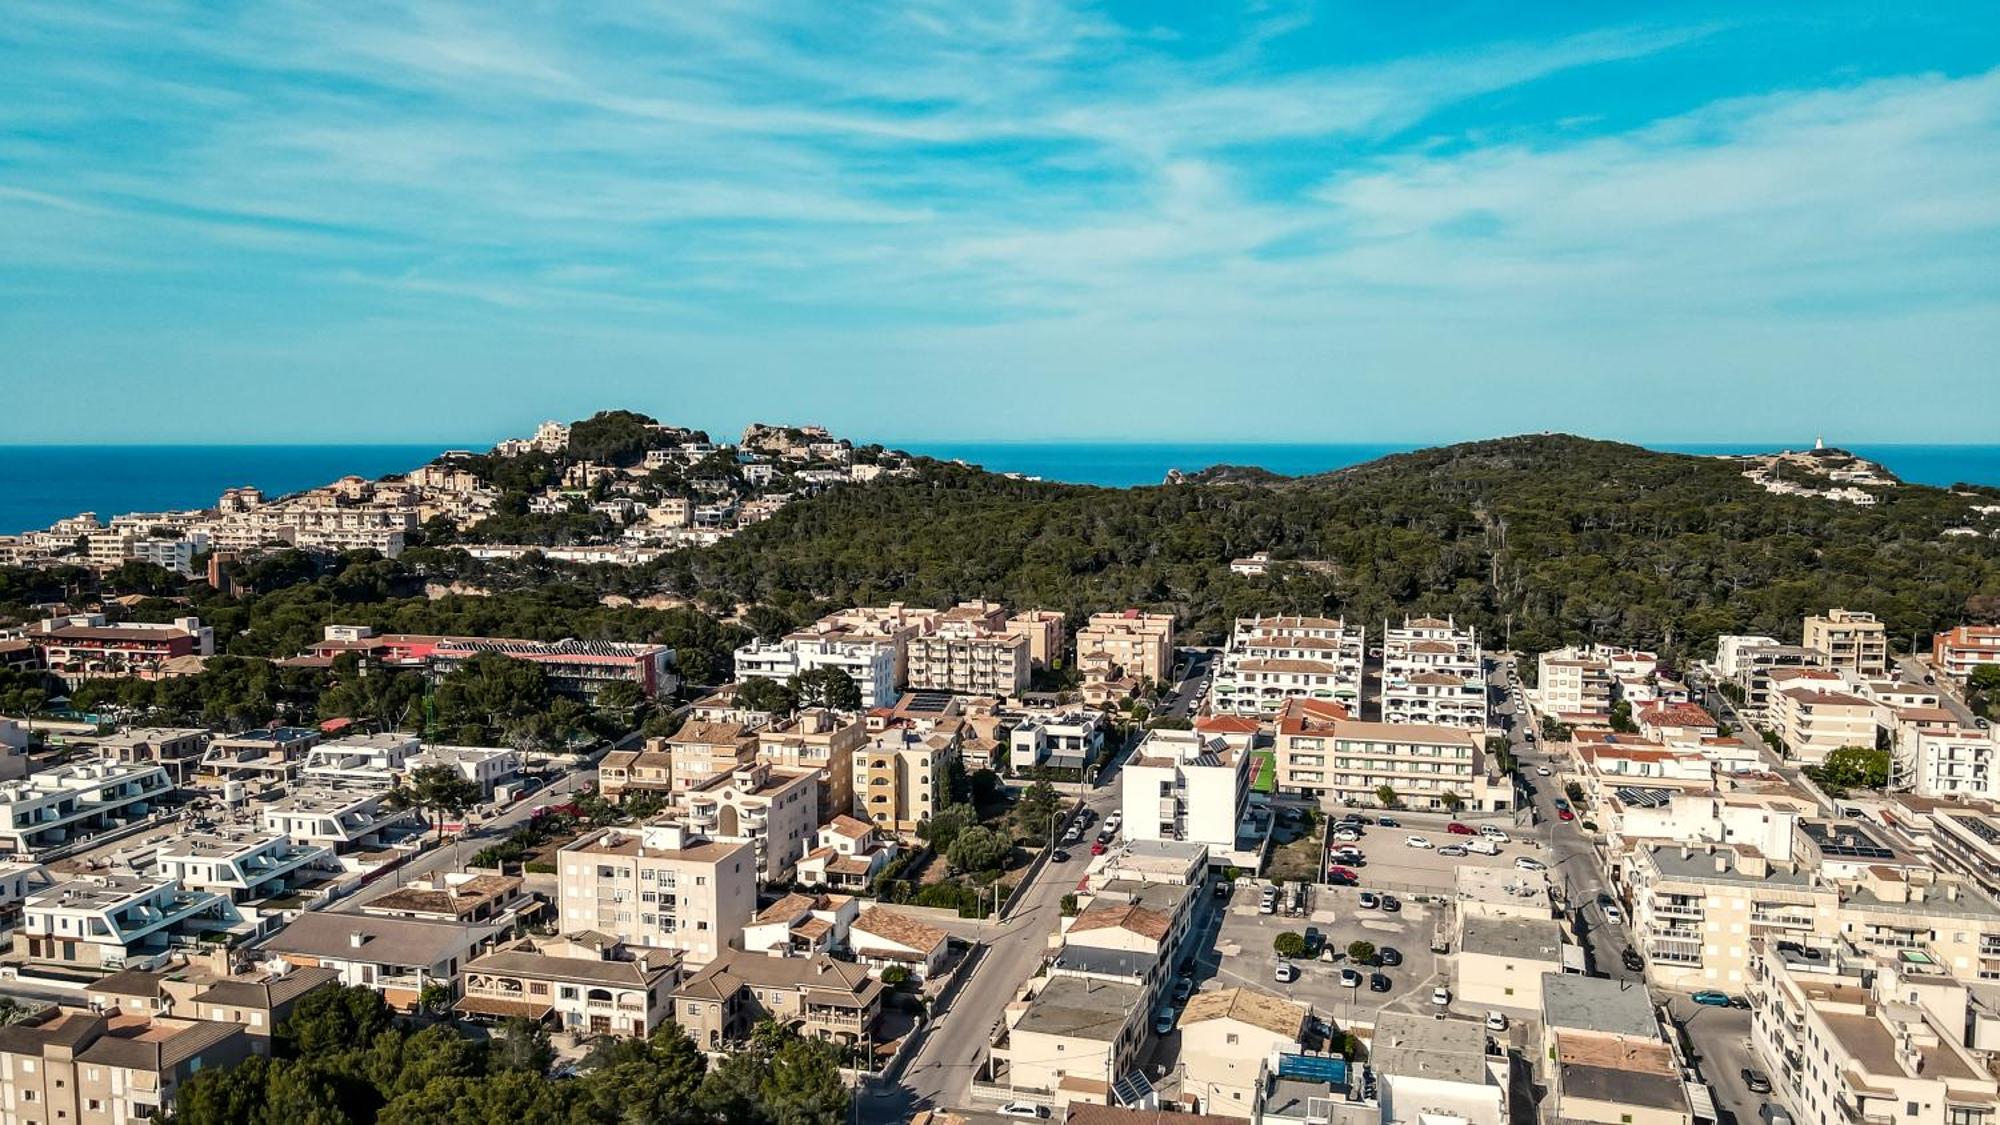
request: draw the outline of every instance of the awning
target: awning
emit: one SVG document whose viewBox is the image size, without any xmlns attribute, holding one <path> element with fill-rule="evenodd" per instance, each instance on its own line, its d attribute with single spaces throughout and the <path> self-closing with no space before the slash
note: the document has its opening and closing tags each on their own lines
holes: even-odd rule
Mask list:
<svg viewBox="0 0 2000 1125">
<path fill-rule="evenodd" d="M 1717 1122 L 1717 1111 L 1711 1095 L 1710 1089 L 1706 1084 L 1698 1082 L 1685 1082 L 1684 1086 L 1690 1105 L 1691 1113 L 1695 1121 Z"/>
<path fill-rule="evenodd" d="M 544 1019 L 553 1009 L 552 1003 L 505 999 L 480 996 L 467 996 L 460 999 L 454 1006 L 455 1011 L 470 1015 L 481 1015 L 505 1018 L 510 1017 L 520 1017 L 535 1020 Z"/>
</svg>

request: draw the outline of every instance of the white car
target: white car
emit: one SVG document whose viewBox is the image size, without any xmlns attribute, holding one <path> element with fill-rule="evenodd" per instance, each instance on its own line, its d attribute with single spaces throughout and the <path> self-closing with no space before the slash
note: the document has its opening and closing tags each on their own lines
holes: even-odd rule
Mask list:
<svg viewBox="0 0 2000 1125">
<path fill-rule="evenodd" d="M 1408 847 L 1421 849 L 1431 849 L 1435 846 L 1428 838 L 1420 835 L 1411 835 L 1406 838 L 1406 844 Z"/>
<path fill-rule="evenodd" d="M 1486 1028 L 1491 1031 L 1500 1032 L 1507 1030 L 1509 1025 L 1507 1016 L 1497 1011 L 1489 1011 L 1486 1017 L 1485 1024 Z"/>
<path fill-rule="evenodd" d="M 1613 925 L 1623 924 L 1622 912 L 1618 906 L 1609 902 L 1601 904 L 1602 915 L 1607 923 Z"/>
<path fill-rule="evenodd" d="M 1480 836 L 1498 843 L 1508 843 L 1510 838 L 1504 830 L 1492 825 L 1481 825 L 1478 831 Z"/>
<path fill-rule="evenodd" d="M 1544 765 L 1540 765 L 1536 767 L 1535 771 L 1538 776 L 1547 777 L 1552 775 L 1552 772 L 1548 766 Z"/>
<path fill-rule="evenodd" d="M 1529 871 L 1547 871 L 1547 865 L 1541 861 L 1527 856 L 1521 856 L 1516 858 L 1514 865 L 1517 869 Z"/>
<path fill-rule="evenodd" d="M 998 1107 L 995 1112 L 1000 1116 L 1036 1119 L 1046 1119 L 1051 1115 L 1048 1107 L 1024 1102 L 1011 1102 Z"/>
<path fill-rule="evenodd" d="M 1445 1007 L 1450 1004 L 1452 996 L 1450 990 L 1446 987 L 1441 986 L 1434 988 L 1430 1002 L 1437 1007 Z"/>
</svg>

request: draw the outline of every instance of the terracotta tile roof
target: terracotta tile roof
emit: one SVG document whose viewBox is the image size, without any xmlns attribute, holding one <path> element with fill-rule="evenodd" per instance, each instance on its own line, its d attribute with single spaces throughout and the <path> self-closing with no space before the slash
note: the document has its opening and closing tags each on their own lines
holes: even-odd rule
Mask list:
<svg viewBox="0 0 2000 1125">
<path fill-rule="evenodd" d="M 1163 913 L 1133 904 L 1118 903 L 1090 907 L 1076 917 L 1069 932 L 1074 933 L 1095 929 L 1114 928 L 1124 929 L 1157 941 L 1165 939 L 1171 925 L 1171 919 Z"/>
<path fill-rule="evenodd" d="M 850 839 L 861 839 L 872 833 L 872 826 L 851 816 L 843 814 L 833 817 L 825 826 L 826 830 Z"/>
<path fill-rule="evenodd" d="M 1261 729 L 1261 725 L 1257 720 L 1242 716 L 1220 715 L 1204 715 L 1194 721 L 1193 726 L 1196 731 L 1207 734 L 1255 734 Z"/>
<path fill-rule="evenodd" d="M 1271 994 L 1240 987 L 1197 993 L 1189 1001 L 1180 1020 L 1183 1025 L 1220 1019 L 1232 1019 L 1279 1034 L 1296 1038 L 1302 1031 L 1308 1011 L 1304 1006 Z"/>
<path fill-rule="evenodd" d="M 1641 710 L 1639 717 L 1641 723 L 1646 725 L 1678 727 L 1701 727 L 1712 728 L 1717 725 L 1716 719 L 1704 707 L 1691 703 L 1662 703 L 1649 706 Z"/>
<path fill-rule="evenodd" d="M 850 942 L 857 932 L 879 937 L 922 953 L 928 953 L 944 943 L 949 938 L 946 931 L 907 914 L 878 907 L 872 907 L 860 914 L 850 927 Z"/>
</svg>

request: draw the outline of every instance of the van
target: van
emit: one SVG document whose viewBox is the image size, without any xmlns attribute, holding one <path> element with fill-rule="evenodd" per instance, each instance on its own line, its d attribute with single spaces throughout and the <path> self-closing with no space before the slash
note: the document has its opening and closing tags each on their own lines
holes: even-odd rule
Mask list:
<svg viewBox="0 0 2000 1125">
<path fill-rule="evenodd" d="M 1267 915 L 1276 913 L 1280 892 L 1276 886 L 1266 886 L 1261 895 L 1258 913 Z"/>
<path fill-rule="evenodd" d="M 1481 855 L 1494 856 L 1500 854 L 1499 844 L 1490 838 L 1482 836 L 1474 839 L 1464 845 L 1467 851 Z"/>
</svg>

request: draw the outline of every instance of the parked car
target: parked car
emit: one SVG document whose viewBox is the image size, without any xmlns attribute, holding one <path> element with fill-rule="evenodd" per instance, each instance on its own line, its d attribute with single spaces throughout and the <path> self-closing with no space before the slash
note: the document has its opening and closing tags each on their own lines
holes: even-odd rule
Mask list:
<svg viewBox="0 0 2000 1125">
<path fill-rule="evenodd" d="M 1774 1103 L 1766 1102 L 1760 1105 L 1758 1112 L 1758 1119 L 1765 1125 L 1794 1125 L 1794 1120 L 1788 1111 Z"/>
<path fill-rule="evenodd" d="M 1371 992 L 1381 993 L 1390 991 L 1392 986 L 1391 978 L 1386 973 L 1377 972 L 1370 974 L 1369 987 Z"/>
<path fill-rule="evenodd" d="M 1343 988 L 1358 988 L 1362 982 L 1362 974 L 1354 968 L 1341 969 L 1340 983 Z"/>
<path fill-rule="evenodd" d="M 1531 871 L 1547 871 L 1547 865 L 1541 861 L 1527 856 L 1521 856 L 1516 858 L 1514 865 L 1517 869 Z"/>
<path fill-rule="evenodd" d="M 1470 854 L 1469 849 L 1462 845 L 1453 844 L 1437 849 L 1439 856 L 1443 857 L 1462 858 Z"/>
<path fill-rule="evenodd" d="M 1601 912 L 1607 924 L 1620 925 L 1623 921 L 1622 910 L 1614 903 L 1604 901 L 1601 905 Z"/>
<path fill-rule="evenodd" d="M 1566 808 L 1558 810 L 1558 819 L 1564 822 L 1571 822 L 1575 820 L 1575 814 L 1570 810 Z"/>
<path fill-rule="evenodd" d="M 1384 893 L 1380 897 L 1380 909 L 1386 912 L 1394 913 L 1400 911 L 1400 901 L 1393 895 Z"/>
<path fill-rule="evenodd" d="M 1637 972 L 1644 969 L 1644 959 L 1635 949 L 1628 947 L 1621 952 L 1621 960 L 1625 968 L 1629 971 Z"/>
<path fill-rule="evenodd" d="M 1746 1067 L 1741 1070 L 1741 1076 L 1748 1090 L 1753 1093 L 1762 1094 L 1772 1093 L 1772 1087 L 1769 1077 L 1760 1071 Z"/>
<path fill-rule="evenodd" d="M 1694 993 L 1691 998 L 1695 1004 L 1706 1006 L 1727 1007 L 1731 1005 L 1730 995 L 1717 990 L 1702 990 Z"/>
<path fill-rule="evenodd" d="M 1554 799 L 1553 804 L 1559 810 L 1568 810 L 1572 807 L 1566 798 L 1559 797 Z"/>
<path fill-rule="evenodd" d="M 1194 981 L 1190 976 L 1182 975 L 1176 982 L 1173 992 L 1175 1002 L 1185 1003 L 1191 996 L 1194 990 Z"/>
<path fill-rule="evenodd" d="M 1173 1030 L 1176 1020 L 1176 1013 L 1171 1007 L 1162 1010 L 1156 1014 L 1154 1029 L 1155 1035 L 1166 1035 Z"/>
<path fill-rule="evenodd" d="M 1324 935 L 1314 926 L 1307 926 L 1303 934 L 1307 957 L 1317 957 L 1324 945 Z"/>
<path fill-rule="evenodd" d="M 1486 824 L 1479 827 L 1478 834 L 1483 837 L 1501 843 L 1509 842 L 1509 836 L 1505 831 L 1494 825 Z"/>
<path fill-rule="evenodd" d="M 1299 977 L 1299 971 L 1295 964 L 1287 960 L 1281 960 L 1274 966 L 1274 980 L 1280 983 L 1290 983 L 1296 981 Z"/>
<path fill-rule="evenodd" d="M 1450 834 L 1457 835 L 1473 835 L 1477 834 L 1475 829 L 1468 825 L 1461 822 L 1454 821 L 1449 823 L 1446 827 L 1446 831 Z"/>
<path fill-rule="evenodd" d="M 1090 849 L 1090 853 L 1094 856 L 1105 854 L 1108 849 L 1107 843 L 1101 839 L 1093 842 Z"/>
<path fill-rule="evenodd" d="M 1485 1026 L 1488 1030 L 1496 1032 L 1504 1032 L 1509 1027 L 1508 1018 L 1504 1014 L 1497 1011 L 1488 1011 L 1485 1020 Z"/>
<path fill-rule="evenodd" d="M 1055 849 L 1051 854 L 1051 861 L 1058 863 L 1062 863 L 1066 862 L 1071 858 L 1069 852 L 1061 849 Z"/>
<path fill-rule="evenodd" d="M 1350 828 L 1342 828 L 1333 833 L 1333 840 L 1341 842 L 1357 842 L 1363 837 L 1358 829 Z"/>
<path fill-rule="evenodd" d="M 1729 997 L 1728 1006 L 1735 1009 L 1746 1010 L 1750 1010 L 1751 1005 L 1747 997 L 1739 995 Z"/>
<path fill-rule="evenodd" d="M 1378 818 L 1377 826 L 1387 828 L 1396 828 L 1401 827 L 1400 821 L 1394 817 L 1386 816 Z"/>
<path fill-rule="evenodd" d="M 1343 822 L 1353 823 L 1366 826 L 1375 824 L 1375 820 L 1371 817 L 1363 814 L 1349 812 L 1341 818 Z"/>
<path fill-rule="evenodd" d="M 1535 769 L 1535 773 L 1539 776 L 1544 777 L 1552 776 L 1552 771 L 1547 765 L 1538 765 Z"/>
<path fill-rule="evenodd" d="M 1445 1007 L 1450 1004 L 1452 997 L 1449 987 L 1437 986 L 1431 995 L 1431 1003 L 1438 1007 Z"/>
<path fill-rule="evenodd" d="M 1354 886 L 1358 881 L 1358 876 L 1354 871 L 1346 867 L 1336 866 L 1329 868 L 1327 881 L 1330 885 L 1341 886 Z"/>
<path fill-rule="evenodd" d="M 1045 1119 L 1051 1115 L 1048 1107 L 1026 1102 L 1010 1102 L 997 1107 L 996 1114 L 1008 1117 L 1036 1119 Z"/>
<path fill-rule="evenodd" d="M 1276 912 L 1280 896 L 1280 892 L 1276 886 L 1266 886 L 1260 898 L 1259 914 L 1272 914 Z"/>
<path fill-rule="evenodd" d="M 1424 849 L 1430 849 L 1434 847 L 1433 843 L 1426 837 L 1419 835 L 1411 835 L 1406 838 L 1406 846 L 1413 848 Z"/>
<path fill-rule="evenodd" d="M 1382 946 L 1377 949 L 1375 959 L 1376 963 L 1385 967 L 1396 967 L 1402 964 L 1404 959 L 1399 950 L 1388 946 Z"/>
</svg>

